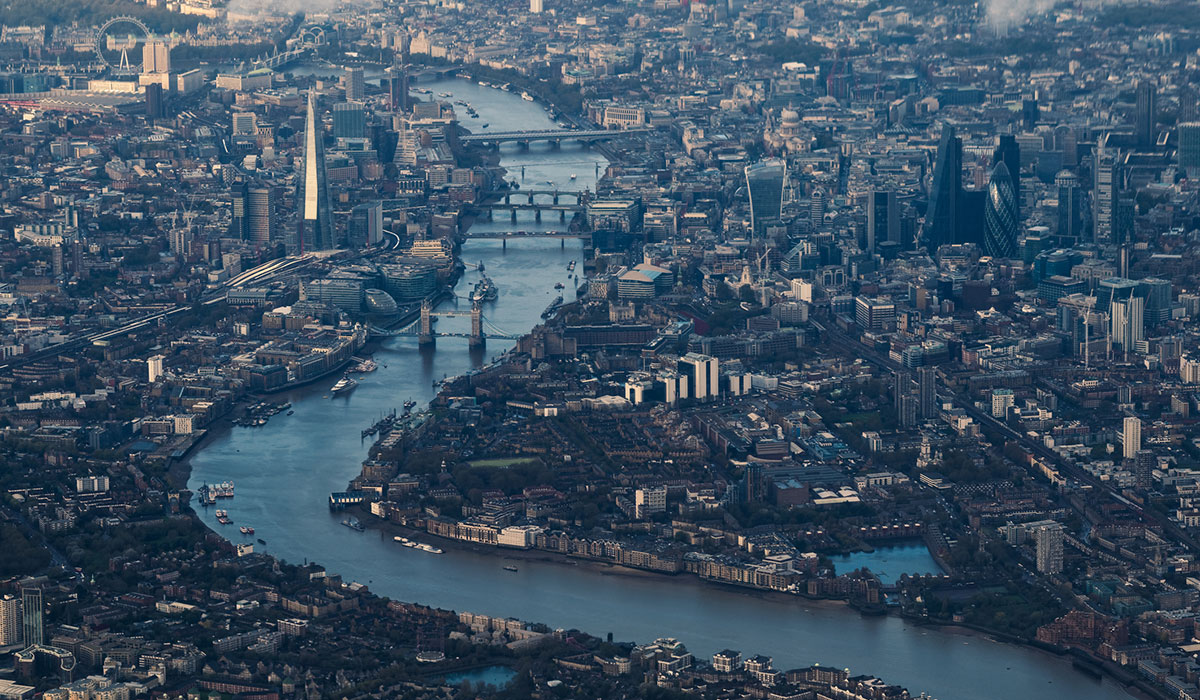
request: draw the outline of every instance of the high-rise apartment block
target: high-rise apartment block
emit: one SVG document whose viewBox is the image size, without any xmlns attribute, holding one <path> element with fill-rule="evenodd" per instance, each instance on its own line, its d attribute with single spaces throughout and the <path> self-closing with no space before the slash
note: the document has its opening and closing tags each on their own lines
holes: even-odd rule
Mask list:
<svg viewBox="0 0 1200 700">
<path fill-rule="evenodd" d="M 8 646 L 22 643 L 23 639 L 21 607 L 21 600 L 14 595 L 2 595 L 0 599 L 0 647 Z"/>
</svg>

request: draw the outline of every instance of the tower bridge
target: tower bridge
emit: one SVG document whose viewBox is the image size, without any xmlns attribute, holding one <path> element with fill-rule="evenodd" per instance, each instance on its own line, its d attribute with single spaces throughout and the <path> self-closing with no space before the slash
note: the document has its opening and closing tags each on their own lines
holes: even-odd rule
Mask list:
<svg viewBox="0 0 1200 700">
<path fill-rule="evenodd" d="M 436 337 L 466 337 L 470 348 L 484 347 L 487 337 L 509 340 L 517 340 L 519 336 L 505 331 L 492 324 L 483 314 L 481 305 L 475 302 L 469 312 L 454 310 L 436 311 L 428 299 L 422 303 L 420 317 L 401 329 L 391 330 L 374 327 L 370 327 L 370 335 L 376 337 L 417 336 L 420 345 L 425 346 L 434 344 Z M 470 333 L 456 332 L 435 332 L 432 321 L 438 317 L 468 317 L 472 320 Z"/>
</svg>

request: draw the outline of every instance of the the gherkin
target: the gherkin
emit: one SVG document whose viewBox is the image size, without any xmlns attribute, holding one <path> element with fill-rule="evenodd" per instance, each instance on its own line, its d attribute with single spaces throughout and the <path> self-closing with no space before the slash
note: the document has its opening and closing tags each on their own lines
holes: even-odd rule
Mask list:
<svg viewBox="0 0 1200 700">
<path fill-rule="evenodd" d="M 1016 256 L 1020 221 L 1018 204 L 1013 178 L 1005 163 L 1001 160 L 993 170 L 987 190 L 985 206 L 985 227 L 984 246 L 986 254 L 999 258 L 1010 258 Z"/>
</svg>

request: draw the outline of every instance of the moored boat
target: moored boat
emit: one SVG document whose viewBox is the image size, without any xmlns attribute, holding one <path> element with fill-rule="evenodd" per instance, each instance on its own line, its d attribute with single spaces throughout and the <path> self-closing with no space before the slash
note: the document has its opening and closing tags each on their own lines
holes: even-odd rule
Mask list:
<svg viewBox="0 0 1200 700">
<path fill-rule="evenodd" d="M 350 391 L 356 386 L 358 382 L 352 378 L 345 376 L 331 387 L 331 393 L 334 395 Z"/>
</svg>

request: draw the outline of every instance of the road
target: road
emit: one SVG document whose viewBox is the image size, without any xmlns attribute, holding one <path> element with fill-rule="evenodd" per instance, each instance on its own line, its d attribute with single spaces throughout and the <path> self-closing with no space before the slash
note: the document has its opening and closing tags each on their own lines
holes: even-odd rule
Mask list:
<svg viewBox="0 0 1200 700">
<path fill-rule="evenodd" d="M 0 515 L 16 524 L 19 529 L 23 531 L 28 538 L 37 543 L 50 553 L 52 564 L 65 570 L 70 570 L 71 566 L 65 556 L 48 542 L 41 531 L 35 527 L 19 512 L 4 506 L 0 506 Z"/>
</svg>

